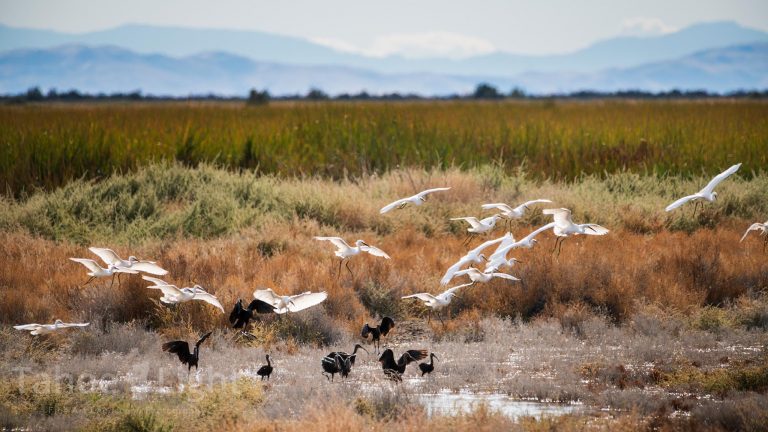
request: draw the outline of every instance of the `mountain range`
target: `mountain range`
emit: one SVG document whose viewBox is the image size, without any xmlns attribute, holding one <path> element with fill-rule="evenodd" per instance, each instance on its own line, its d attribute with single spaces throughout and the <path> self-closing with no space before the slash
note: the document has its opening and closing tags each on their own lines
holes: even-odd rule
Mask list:
<svg viewBox="0 0 768 432">
<path fill-rule="evenodd" d="M 13 93 L 35 86 L 65 90 L 72 88 L 87 92 L 118 92 L 140 90 L 147 94 L 178 95 L 213 93 L 224 95 L 243 95 L 251 88 L 267 89 L 274 94 L 304 93 L 313 86 L 332 94 L 366 91 L 377 94 L 394 92 L 439 95 L 469 92 L 478 82 L 488 82 L 506 91 L 512 87 L 520 87 L 531 93 L 547 93 L 585 90 L 612 91 L 622 89 L 660 90 L 679 89 L 703 89 L 720 92 L 742 89 L 763 89 L 768 87 L 768 33 L 743 27 L 731 22 L 714 22 L 695 25 L 673 33 L 651 37 L 620 37 L 599 42 L 573 53 L 543 56 L 530 56 L 499 52 L 458 60 L 435 58 L 414 59 L 395 56 L 376 58 L 341 52 L 298 38 L 259 32 L 128 25 L 105 31 L 75 34 L 0 26 L 0 92 Z"/>
</svg>

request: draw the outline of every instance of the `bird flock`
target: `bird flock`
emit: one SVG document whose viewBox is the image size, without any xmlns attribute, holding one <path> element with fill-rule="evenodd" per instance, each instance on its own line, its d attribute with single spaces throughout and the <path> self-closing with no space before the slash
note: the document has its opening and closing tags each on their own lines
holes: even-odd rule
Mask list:
<svg viewBox="0 0 768 432">
<path fill-rule="evenodd" d="M 609 229 L 593 223 L 574 223 L 571 210 L 564 208 L 545 208 L 541 214 L 552 216 L 552 221 L 534 230 L 517 241 L 509 231 L 501 237 L 489 240 L 468 251 L 448 267 L 439 284 L 446 287 L 454 278 L 468 277 L 468 281 L 435 294 L 423 292 L 402 296 L 403 300 L 418 299 L 428 310 L 428 323 L 434 311 L 443 323 L 440 311 L 446 308 L 457 295 L 460 289 L 498 279 L 517 282 L 522 279 L 501 270 L 507 268 L 512 269 L 522 261 L 508 255 L 516 248 L 534 248 L 538 241 L 535 237 L 551 229 L 556 238 L 552 253 L 559 256 L 565 239 L 579 235 L 601 236 L 609 233 Z M 160 303 L 171 306 L 196 300 L 204 302 L 224 313 L 225 309 L 217 298 L 199 285 L 181 288 L 156 277 L 169 273 L 154 261 L 141 260 L 131 255 L 124 261 L 112 249 L 92 247 L 90 249 L 107 267 L 90 258 L 69 258 L 86 267 L 88 279 L 82 286 L 87 285 L 97 278 L 111 278 L 110 286 L 124 274 L 141 274 L 142 279 L 149 283 L 146 288 L 161 291 Z M 229 321 L 232 327 L 247 335 L 248 325 L 260 315 L 296 313 L 322 303 L 328 297 L 326 292 L 305 292 L 293 295 L 279 295 L 269 287 L 253 291 L 253 300 L 244 308 L 242 299 L 238 299 L 230 312 Z M 396 326 L 393 318 L 384 315 L 378 324 L 364 323 L 360 336 L 364 341 L 369 338 L 386 378 L 399 382 L 409 364 L 430 358 L 418 366 L 422 377 L 435 369 L 434 360 L 440 358 L 424 349 L 407 349 L 397 359 L 393 350 L 388 348 L 381 352 L 381 339 L 388 336 Z M 480 208 L 499 212 L 484 218 L 470 216 L 449 218 L 453 221 L 462 221 L 468 224 L 465 244 L 469 244 L 475 236 L 492 232 L 500 219 L 509 225 L 512 220 L 521 218 L 536 205 L 551 204 L 550 199 L 535 199 L 513 207 L 504 203 L 483 204 Z M 390 260 L 390 256 L 381 249 L 358 239 L 351 247 L 342 237 L 318 237 L 314 240 L 331 243 L 335 247 L 334 256 L 339 259 L 338 268 L 332 260 L 337 280 L 341 275 L 343 266 L 354 276 L 349 261 L 364 252 L 372 256 Z M 360 344 L 355 344 L 351 353 L 339 351 L 330 352 L 321 359 L 322 375 L 332 382 L 338 373 L 343 379 L 348 376 L 356 362 L 359 350 L 370 352 Z M 738 170 L 741 164 L 736 164 L 715 177 L 699 192 L 674 201 L 664 210 L 673 211 L 690 202 L 695 202 L 694 215 L 702 201 L 714 203 L 717 198 L 715 187 Z M 197 341 L 191 352 L 189 342 L 178 340 L 166 342 L 162 346 L 163 351 L 176 355 L 189 373 L 194 366 L 197 371 L 201 346 L 212 333 L 208 332 Z M 399 199 L 380 209 L 382 215 L 396 209 L 426 204 L 428 196 L 438 192 L 448 191 L 451 187 L 440 187 L 426 190 L 409 197 Z M 90 323 L 65 323 L 58 319 L 52 324 L 26 324 L 14 326 L 18 330 L 30 331 L 32 335 L 43 335 L 74 327 L 86 327 Z M 763 237 L 763 251 L 768 243 L 768 222 L 751 224 L 739 241 L 744 241 L 753 230 Z M 270 379 L 274 369 L 270 355 L 266 355 L 267 364 L 260 367 L 256 373 L 263 379 Z M 494 246 L 495 250 L 486 256 L 485 251 Z M 482 271 L 477 267 L 484 263 L 485 267 Z"/>
</svg>

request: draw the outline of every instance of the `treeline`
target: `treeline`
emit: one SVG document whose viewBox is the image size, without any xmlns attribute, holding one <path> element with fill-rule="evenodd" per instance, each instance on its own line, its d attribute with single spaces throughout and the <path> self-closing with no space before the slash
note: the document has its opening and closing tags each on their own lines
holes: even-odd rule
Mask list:
<svg viewBox="0 0 768 432">
<path fill-rule="evenodd" d="M 330 95 L 322 90 L 314 88 L 304 94 L 272 95 L 266 90 L 252 89 L 247 96 L 224 96 L 213 94 L 204 94 L 184 96 L 170 96 L 143 94 L 138 90 L 126 93 L 121 92 L 111 93 L 82 93 L 74 89 L 62 92 L 52 89 L 45 93 L 38 86 L 21 93 L 0 95 L 0 101 L 7 103 L 48 102 L 111 101 L 243 101 L 251 105 L 267 104 L 271 101 L 324 101 L 328 100 L 353 101 L 444 100 L 489 100 L 522 99 L 541 100 L 556 99 L 679 99 L 716 98 L 768 98 L 768 90 L 741 90 L 724 93 L 711 92 L 704 90 L 675 90 L 655 92 L 640 90 L 624 90 L 612 92 L 585 90 L 565 93 L 543 94 L 530 94 L 519 88 L 514 88 L 506 93 L 487 83 L 480 83 L 472 93 L 441 96 L 425 96 L 414 93 L 396 93 L 372 94 L 365 91 L 353 94 L 347 93 Z"/>
</svg>

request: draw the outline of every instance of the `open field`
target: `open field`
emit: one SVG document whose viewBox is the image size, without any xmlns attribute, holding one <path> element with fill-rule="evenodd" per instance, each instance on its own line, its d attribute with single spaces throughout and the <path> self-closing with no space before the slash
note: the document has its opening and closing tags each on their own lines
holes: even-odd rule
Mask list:
<svg viewBox="0 0 768 432">
<path fill-rule="evenodd" d="M 221 105 L 29 106 L 0 108 L 5 193 L 0 200 L 0 426 L 52 430 L 316 430 L 765 430 L 768 423 L 768 262 L 761 237 L 738 241 L 749 224 L 768 219 L 768 176 L 765 172 L 768 104 L 744 102 L 463 103 L 284 105 L 250 108 Z M 522 261 L 510 271 L 523 282 L 497 281 L 463 289 L 445 313 L 446 321 L 427 321 L 424 308 L 399 297 L 416 292 L 440 292 L 439 280 L 446 268 L 466 252 L 463 225 L 448 218 L 483 214 L 482 202 L 516 202 L 545 197 L 573 210 L 574 221 L 599 223 L 612 231 L 607 236 L 568 238 L 559 257 L 553 256 L 554 235 L 543 232 L 536 247 L 511 254 Z M 328 291 L 323 305 L 287 316 L 260 318 L 247 339 L 228 327 L 227 317 L 202 301 L 166 308 L 138 276 L 123 277 L 120 285 L 101 280 L 82 288 L 84 269 L 67 257 L 90 257 L 91 244 L 156 261 L 171 272 L 164 279 L 185 287 L 197 282 L 219 298 L 226 309 L 261 286 L 281 292 Z M 397 351 L 422 348 L 439 355 L 434 375 L 423 379 L 410 366 L 401 385 L 385 380 L 375 356 L 363 354 L 346 382 L 329 383 L 320 373 L 320 358 L 331 350 L 349 351 L 359 339 L 360 326 L 383 315 L 392 315 L 399 324 L 383 345 Z M 332 245 L 312 240 L 316 234 L 364 240 L 391 254 L 391 261 L 359 255 L 350 264 L 354 273 L 337 275 Z M 738 161 L 743 169 L 718 186 L 718 200 L 692 215 L 692 205 L 668 214 L 662 209 L 677 198 L 698 190 L 716 173 Z M 178 361 L 160 350 L 161 343 L 178 338 L 190 340 L 207 331 L 215 332 L 202 348 L 200 371 L 188 376 Z M 56 320 L 91 322 L 88 328 L 35 338 L 11 329 L 10 324 Z M 422 189 L 445 185 L 453 187 L 422 206 L 379 215 L 382 205 Z M 547 221 L 537 206 L 510 230 L 519 239 Z M 513 416 L 496 404 L 513 407 L 522 402 L 551 411 L 543 416 Z M 463 398 L 480 402 L 466 411 L 432 412 L 436 404 Z M 268 384 L 254 378 L 266 352 L 273 356 L 277 370 Z M 262 149 L 243 159 L 248 136 Z M 177 141 L 184 128 L 192 140 Z M 29 194 L 31 184 L 46 187 Z M 504 164 L 495 162 L 502 147 Z"/>
<path fill-rule="evenodd" d="M 714 171 L 736 160 L 744 163 L 742 174 L 747 176 L 768 166 L 768 105 L 763 101 L 706 100 L 702 101 L 590 101 L 341 103 L 278 103 L 257 107 L 221 103 L 111 104 L 0 106 L 0 180 L 4 193 L 16 194 L 36 186 L 48 188 L 59 186 L 74 178 L 101 178 L 114 172 L 127 172 L 154 160 L 178 161 L 194 166 L 199 162 L 212 162 L 232 169 L 253 168 L 283 176 L 318 174 L 338 178 L 385 171 L 398 167 L 444 168 L 455 167 L 467 168 L 501 162 L 512 173 L 521 166 L 535 178 L 573 179 L 584 173 L 601 175 L 626 170 L 657 175 L 671 173 L 688 176 Z"/>
</svg>

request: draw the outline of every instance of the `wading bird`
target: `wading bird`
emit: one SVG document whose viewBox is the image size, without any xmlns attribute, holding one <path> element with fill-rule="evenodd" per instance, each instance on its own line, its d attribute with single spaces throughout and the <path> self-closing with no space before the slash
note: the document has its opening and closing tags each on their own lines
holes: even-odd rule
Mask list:
<svg viewBox="0 0 768 432">
<path fill-rule="evenodd" d="M 496 209 L 500 211 L 500 215 L 509 222 L 513 219 L 518 219 L 523 217 L 526 210 L 530 210 L 529 206 L 539 203 L 552 203 L 552 201 L 547 199 L 537 199 L 529 201 L 523 203 L 518 206 L 513 208 L 504 203 L 496 203 L 484 204 L 480 207 L 485 210 Z"/>
<path fill-rule="evenodd" d="M 575 224 L 572 220 L 572 214 L 569 209 L 562 208 L 558 209 L 547 209 L 543 210 L 543 214 L 548 215 L 552 215 L 554 219 L 553 231 L 557 237 L 553 253 L 557 250 L 557 255 L 559 256 L 563 241 L 570 236 L 583 234 L 588 235 L 603 235 L 608 234 L 609 230 L 599 225 L 590 223 L 582 224 Z"/>
<path fill-rule="evenodd" d="M 263 381 L 265 377 L 269 380 L 272 372 L 273 372 L 273 367 L 271 364 L 270 357 L 267 353 L 266 357 L 267 365 L 264 365 L 260 367 L 257 371 L 257 375 L 259 375 L 260 376 L 262 381 Z"/>
<path fill-rule="evenodd" d="M 30 335 L 39 335 L 51 333 L 62 329 L 74 327 L 85 327 L 89 325 L 89 323 L 65 323 L 62 321 L 57 319 L 53 324 L 40 324 L 32 323 L 34 324 L 16 325 L 12 327 L 18 330 L 30 331 Z"/>
<path fill-rule="evenodd" d="M 247 308 L 243 308 L 242 303 L 242 299 L 238 299 L 229 316 L 229 321 L 235 329 L 242 329 L 247 328 L 250 320 L 254 319 L 254 313 L 265 314 L 269 314 L 274 313 L 274 308 L 269 304 L 259 299 L 255 299 L 249 304 Z"/>
<path fill-rule="evenodd" d="M 139 272 L 127 269 L 122 269 L 118 268 L 113 265 L 109 265 L 106 269 L 99 266 L 94 260 L 82 258 L 69 258 L 70 260 L 81 264 L 89 270 L 86 274 L 90 277 L 81 287 L 83 287 L 96 278 L 103 277 L 112 277 L 111 287 L 114 282 L 114 277 L 119 273 L 124 273 L 135 274 Z"/>
<path fill-rule="evenodd" d="M 198 300 L 206 302 L 216 307 L 223 313 L 225 312 L 223 307 L 217 298 L 213 295 L 207 292 L 199 285 L 195 285 L 191 288 L 187 287 L 180 289 L 176 286 L 159 279 L 146 276 L 142 276 L 143 279 L 151 282 L 155 285 L 148 285 L 147 288 L 161 290 L 163 294 L 160 298 L 161 302 L 168 305 L 173 305 L 194 300 Z"/>
<path fill-rule="evenodd" d="M 682 206 L 690 201 L 694 201 L 695 205 L 693 215 L 695 214 L 701 199 L 711 202 L 716 202 L 717 193 L 713 191 L 716 186 L 728 177 L 736 172 L 740 168 L 741 163 L 737 164 L 732 166 L 725 171 L 713 178 L 703 189 L 696 193 L 682 198 L 667 206 L 665 210 L 668 212 Z"/>
<path fill-rule="evenodd" d="M 425 363 L 420 363 L 418 366 L 422 373 L 422 377 L 426 374 L 430 374 L 434 369 L 434 359 L 438 359 L 439 360 L 435 354 L 431 352 L 430 357 L 430 361 L 429 363 L 423 362 Z"/>
<path fill-rule="evenodd" d="M 449 305 L 451 302 L 452 298 L 456 296 L 456 291 L 461 288 L 472 285 L 471 282 L 467 284 L 464 284 L 453 287 L 435 296 L 429 293 L 418 293 L 401 297 L 403 299 L 415 298 L 422 301 L 426 307 L 430 308 L 428 319 L 428 323 L 431 319 L 431 315 L 432 311 L 436 311 L 441 323 L 443 321 L 438 311 Z"/>
<path fill-rule="evenodd" d="M 497 221 L 502 217 L 498 213 L 491 216 L 480 220 L 475 217 L 464 217 L 452 218 L 449 220 L 456 221 L 463 220 L 471 226 L 467 230 L 468 234 L 464 244 L 468 243 L 475 234 L 485 233 L 493 230 Z"/>
<path fill-rule="evenodd" d="M 129 256 L 128 260 L 122 260 L 112 249 L 91 247 L 88 249 L 101 258 L 106 264 L 115 266 L 121 269 L 129 269 L 144 273 L 162 276 L 167 274 L 169 272 L 162 268 L 152 261 L 146 261 L 137 259 L 135 256 Z"/>
<path fill-rule="evenodd" d="M 506 258 L 507 253 L 511 250 L 517 248 L 531 248 L 539 241 L 534 238 L 535 237 L 542 232 L 554 227 L 555 223 L 551 222 L 535 230 L 519 241 L 514 241 L 509 242 L 505 241 L 500 244 L 496 250 L 488 259 L 488 263 L 486 269 L 487 270 L 498 262 L 502 264 L 499 268 L 506 265 L 511 266 L 509 262 Z"/>
<path fill-rule="evenodd" d="M 759 231 L 759 236 L 765 237 L 763 243 L 763 252 L 766 248 L 766 244 L 768 244 L 768 220 L 764 223 L 755 223 L 750 226 L 746 231 L 742 237 L 740 241 L 741 243 L 751 231 Z"/>
<path fill-rule="evenodd" d="M 195 345 L 194 351 L 190 353 L 189 344 L 185 341 L 172 341 L 162 344 L 162 350 L 177 355 L 182 364 L 188 365 L 188 374 L 193 366 L 198 370 L 199 352 L 200 345 L 213 333 L 209 332 L 202 337 Z"/>
<path fill-rule="evenodd" d="M 391 379 L 401 381 L 401 377 L 404 373 L 407 365 L 413 362 L 421 360 L 427 357 L 427 350 L 408 350 L 395 362 L 393 350 L 387 349 L 382 354 L 379 359 L 379 361 L 385 374 Z"/>
<path fill-rule="evenodd" d="M 390 259 L 390 256 L 380 249 L 369 245 L 362 240 L 357 240 L 355 243 L 355 247 L 353 247 L 348 244 L 340 237 L 319 237 L 317 236 L 313 239 L 323 241 L 329 241 L 335 245 L 337 249 L 334 254 L 341 259 L 337 273 L 337 277 L 340 276 L 342 263 L 346 263 L 346 267 L 352 276 L 354 276 L 349 266 L 349 259 L 354 256 L 358 255 L 362 252 L 366 252 L 374 256 Z"/>
<path fill-rule="evenodd" d="M 327 297 L 327 293 L 323 291 L 318 293 L 307 292 L 300 294 L 288 296 L 281 296 L 277 294 L 271 289 L 263 289 L 254 291 L 253 295 L 255 299 L 263 301 L 272 307 L 275 314 L 283 314 L 289 312 L 297 312 L 316 305 L 324 301 Z"/>
<path fill-rule="evenodd" d="M 385 316 L 379 325 L 375 327 L 371 327 L 367 323 L 363 326 L 362 330 L 361 335 L 366 340 L 369 334 L 372 336 L 372 342 L 377 353 L 380 349 L 380 340 L 381 336 L 386 336 L 391 329 L 395 327 L 395 322 L 391 317 Z"/>
<path fill-rule="evenodd" d="M 346 360 L 347 358 L 351 358 L 351 365 L 355 365 L 355 360 L 357 349 L 361 349 L 369 354 L 369 353 L 363 346 L 359 344 L 355 344 L 351 354 L 344 352 L 333 352 L 329 353 L 326 357 L 332 357 L 339 356 L 342 360 Z"/>
<path fill-rule="evenodd" d="M 335 374 L 340 373 L 342 378 L 346 378 L 350 372 L 355 360 L 356 355 L 351 355 L 345 358 L 335 352 L 323 357 L 321 364 L 323 370 L 322 374 L 331 382 L 333 382 Z"/>
<path fill-rule="evenodd" d="M 486 283 L 490 282 L 493 278 L 500 278 L 515 281 L 520 281 L 520 279 L 516 277 L 509 274 L 498 272 L 482 272 L 474 267 L 470 267 L 470 268 L 456 272 L 455 276 L 467 275 L 471 281 L 471 283 L 467 285 L 472 285 L 476 283 Z M 513 258 L 512 260 L 517 261 Z"/>
<path fill-rule="evenodd" d="M 461 269 L 465 265 L 477 263 L 481 263 L 488 260 L 481 252 L 485 249 L 495 244 L 504 242 L 511 238 L 511 234 L 507 233 L 506 235 L 496 239 L 487 241 L 481 244 L 475 248 L 469 251 L 466 255 L 462 256 L 459 260 L 449 267 L 439 283 L 442 285 L 447 285 L 453 277 L 455 273 Z"/>
<path fill-rule="evenodd" d="M 393 202 L 385 206 L 380 210 L 380 214 L 386 213 L 395 208 L 401 209 L 405 207 L 409 204 L 419 206 L 426 202 L 427 195 L 432 193 L 442 191 L 446 191 L 450 189 L 450 187 L 442 187 L 440 188 L 435 188 L 422 191 L 417 194 L 410 197 L 400 199 Z"/>
<path fill-rule="evenodd" d="M 512 267 L 518 263 L 523 263 L 515 258 L 506 259 L 505 255 L 497 256 L 493 259 L 489 259 L 484 270 L 484 273 L 492 273 L 497 272 L 500 268 L 505 267 Z"/>
</svg>

